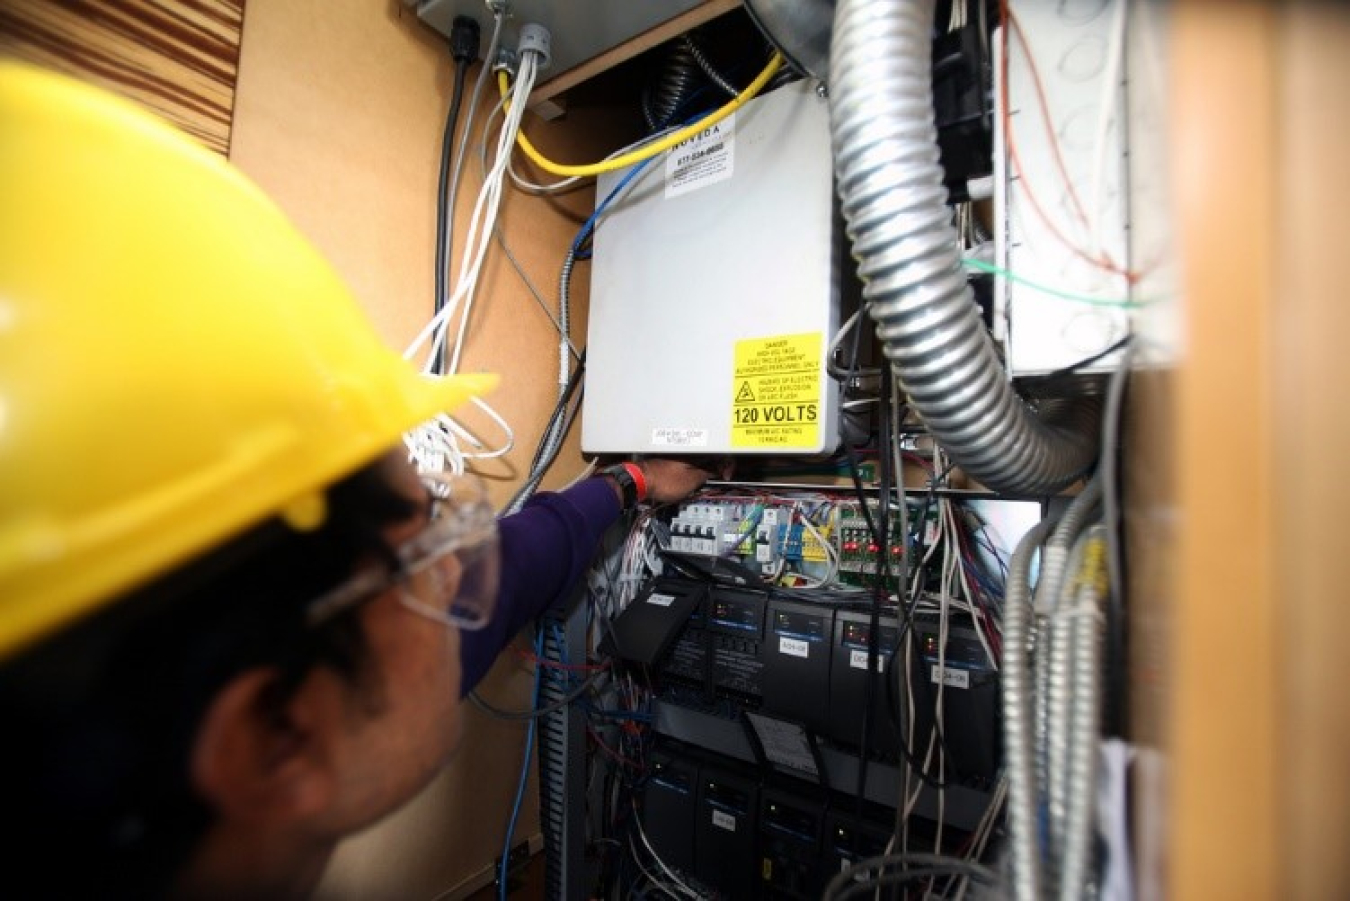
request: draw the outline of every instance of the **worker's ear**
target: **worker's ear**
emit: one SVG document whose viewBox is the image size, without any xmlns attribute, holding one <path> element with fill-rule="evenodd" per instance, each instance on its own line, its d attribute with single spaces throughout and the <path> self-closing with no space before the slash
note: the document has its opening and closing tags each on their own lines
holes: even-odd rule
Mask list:
<svg viewBox="0 0 1350 901">
<path fill-rule="evenodd" d="M 240 823 L 277 824 L 319 820 L 333 803 L 337 784 L 332 743 L 341 735 L 343 711 L 341 688 L 326 670 L 313 671 L 289 697 L 281 697 L 277 671 L 259 667 L 233 678 L 208 704 L 191 753 L 191 776 L 195 789 L 215 810 L 220 818 Z"/>
</svg>

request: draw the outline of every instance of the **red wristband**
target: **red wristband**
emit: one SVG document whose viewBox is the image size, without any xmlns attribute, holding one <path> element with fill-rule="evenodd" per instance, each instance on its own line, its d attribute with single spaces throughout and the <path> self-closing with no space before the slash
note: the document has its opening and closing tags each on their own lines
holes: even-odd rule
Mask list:
<svg viewBox="0 0 1350 901">
<path fill-rule="evenodd" d="M 637 493 L 637 502 L 641 503 L 647 499 L 648 493 L 648 487 L 644 472 L 637 464 L 628 462 L 620 464 L 632 477 L 636 487 Z"/>
</svg>

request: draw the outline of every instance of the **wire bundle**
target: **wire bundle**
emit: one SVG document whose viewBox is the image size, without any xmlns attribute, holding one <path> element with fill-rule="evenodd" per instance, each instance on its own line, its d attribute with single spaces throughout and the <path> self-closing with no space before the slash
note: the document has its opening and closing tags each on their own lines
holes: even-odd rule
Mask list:
<svg viewBox="0 0 1350 901">
<path fill-rule="evenodd" d="M 429 344 L 422 370 L 432 375 L 442 371 L 449 376 L 458 373 L 479 278 L 500 207 L 507 156 L 511 145 L 519 131 L 528 96 L 534 85 L 538 62 L 538 53 L 527 51 L 522 54 L 519 74 L 511 93 L 518 101 L 508 113 L 501 134 L 496 162 L 487 174 L 472 211 L 463 255 L 453 290 L 403 353 L 406 358 L 413 359 Z M 474 398 L 474 403 L 488 414 L 507 435 L 505 445 L 497 450 L 481 453 L 462 453 L 459 443 L 462 439 L 479 449 L 483 446 L 448 414 L 442 414 L 409 435 L 407 441 L 410 453 L 419 466 L 434 468 L 447 466 L 455 471 L 463 471 L 465 457 L 497 457 L 509 452 L 515 440 L 510 426 L 483 401 Z M 502 14 L 497 12 L 490 48 L 497 45 L 502 21 Z M 458 322 L 453 342 L 449 342 L 450 328 L 457 316 Z M 480 93 L 476 86 L 470 117 Z"/>
</svg>

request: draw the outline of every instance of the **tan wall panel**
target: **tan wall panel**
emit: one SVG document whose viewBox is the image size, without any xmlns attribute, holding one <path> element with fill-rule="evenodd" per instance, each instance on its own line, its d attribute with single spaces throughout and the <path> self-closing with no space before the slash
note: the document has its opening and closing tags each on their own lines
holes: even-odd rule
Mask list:
<svg viewBox="0 0 1350 901">
<path fill-rule="evenodd" d="M 1171 623 L 1171 677 L 1167 732 L 1171 747 L 1172 834 L 1169 896 L 1181 899 L 1277 897 L 1275 757 L 1276 662 L 1271 432 L 1270 357 L 1275 199 L 1274 11 L 1264 3 L 1179 3 L 1175 19 L 1174 100 L 1172 128 L 1188 343 L 1176 383 L 1178 501 L 1182 518 L 1178 554 L 1178 605 Z"/>
<path fill-rule="evenodd" d="M 63 0 L 8 0 L 0 5 L 0 54 L 34 62 L 100 85 L 138 101 L 160 113 L 212 149 L 224 154 L 229 148 L 234 89 L 245 0 L 197 0 L 191 3 L 162 0 Z"/>
<path fill-rule="evenodd" d="M 1344 898 L 1350 895 L 1350 709 L 1344 690 L 1350 683 L 1350 658 L 1344 643 L 1349 632 L 1350 530 L 1344 525 L 1350 497 L 1344 466 L 1350 443 L 1350 407 L 1343 396 L 1350 377 L 1345 341 L 1350 332 L 1350 306 L 1346 301 L 1343 241 L 1335 222 L 1350 195 L 1344 150 L 1350 140 L 1350 104 L 1326 100 L 1350 97 L 1350 12 L 1328 3 L 1290 6 L 1281 18 L 1279 99 L 1280 259 L 1273 325 L 1276 372 L 1274 435 L 1280 481 L 1275 511 L 1280 594 L 1281 682 L 1280 713 L 1281 863 L 1290 899 Z"/>
<path fill-rule="evenodd" d="M 454 70 L 444 40 L 424 28 L 397 0 L 253 0 L 245 25 L 231 158 L 272 196 L 337 267 L 390 345 L 401 350 L 431 314 L 437 165 Z M 524 726 L 494 722 L 466 707 L 466 742 L 449 769 L 411 805 L 342 847 L 324 880 L 322 893 L 336 897 L 433 897 L 481 871 L 499 853 L 522 753 Z M 507 458 L 483 463 L 497 501 L 506 499 L 523 476 L 557 392 L 557 334 L 494 245 L 481 279 L 462 371 L 495 370 L 505 377 L 490 402 L 516 428 L 516 448 Z M 553 201 L 507 192 L 500 221 L 514 251 L 551 304 L 556 304 L 557 274 L 566 246 L 593 204 L 594 188 L 589 187 Z M 572 108 L 563 122 L 543 124 L 528 117 L 537 144 L 567 161 L 593 160 L 618 144 L 604 110 Z M 532 678 L 509 653 L 484 685 L 484 694 L 501 705 L 526 706 Z M 461 245 L 481 179 L 475 144 L 456 210 L 455 240 Z M 573 287 L 577 342 L 584 341 L 588 271 L 580 266 Z M 574 438 L 548 485 L 567 480 L 581 468 Z M 517 833 L 517 842 L 538 831 L 537 803 L 531 790 Z M 494 427 L 481 426 L 481 436 L 491 444 L 500 441 Z"/>
</svg>

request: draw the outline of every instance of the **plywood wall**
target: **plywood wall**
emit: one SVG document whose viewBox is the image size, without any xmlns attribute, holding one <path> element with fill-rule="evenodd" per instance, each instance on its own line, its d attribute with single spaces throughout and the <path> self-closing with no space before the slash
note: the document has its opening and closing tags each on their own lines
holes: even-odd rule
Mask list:
<svg viewBox="0 0 1350 901">
<path fill-rule="evenodd" d="M 432 309 L 435 195 L 441 138 L 454 69 L 443 39 L 425 29 L 399 0 L 254 0 L 245 24 L 231 158 L 279 203 L 347 279 L 389 345 L 402 349 L 428 318 Z M 321 890 L 332 897 L 434 897 L 482 871 L 499 852 L 522 755 L 524 725 L 491 721 L 470 707 L 464 746 L 450 768 L 415 803 L 340 849 Z M 482 276 L 462 369 L 499 371 L 504 383 L 489 401 L 515 427 L 516 448 L 500 459 L 480 463 L 498 500 L 506 499 L 522 478 L 557 394 L 557 332 L 495 247 Z M 551 304 L 556 303 L 557 274 L 566 246 L 593 204 L 593 187 L 549 201 L 511 191 L 502 206 L 501 227 L 518 259 Z M 559 159 L 593 160 L 622 142 L 607 110 L 572 107 L 562 122 L 528 124 L 538 144 Z M 507 707 L 527 706 L 531 674 L 507 653 L 482 690 L 487 697 Z M 481 180 L 476 152 L 471 157 L 456 214 L 456 244 L 461 246 Z M 574 438 L 546 485 L 567 481 L 583 468 Z M 574 284 L 576 334 L 584 337 L 587 273 L 580 269 Z M 538 831 L 537 805 L 531 790 L 517 832 L 518 840 Z M 503 440 L 499 431 L 478 417 L 467 417 L 490 448 Z"/>
<path fill-rule="evenodd" d="M 1276 669 L 1271 445 L 1270 338 L 1275 229 L 1274 142 L 1276 131 L 1272 38 L 1276 15 L 1263 3 L 1180 5 L 1175 23 L 1174 156 L 1189 341 L 1177 379 L 1177 430 L 1172 440 L 1177 463 L 1179 508 L 1178 601 L 1171 622 L 1168 740 L 1171 757 L 1171 895 L 1178 898 L 1269 898 L 1277 896 L 1275 761 Z M 1213 91 L 1213 76 L 1225 72 L 1226 90 Z"/>
<path fill-rule="evenodd" d="M 1272 294 L 1272 358 L 1274 362 L 1272 454 L 1277 477 L 1274 509 L 1275 555 L 1280 564 L 1274 601 L 1279 619 L 1274 652 L 1281 665 L 1276 726 L 1279 757 L 1279 849 L 1284 897 L 1302 899 L 1350 897 L 1350 705 L 1344 697 L 1350 682 L 1350 659 L 1344 643 L 1350 632 L 1350 531 L 1345 524 L 1350 495 L 1343 462 L 1350 447 L 1350 407 L 1343 396 L 1350 379 L 1345 345 L 1350 323 L 1343 268 L 1343 240 L 1333 221 L 1350 196 L 1350 174 L 1344 164 L 1344 149 L 1350 141 L 1350 104 L 1325 100 L 1350 96 L 1350 11 L 1339 4 L 1298 4 L 1285 11 L 1276 50 L 1283 74 L 1278 83 L 1277 178 L 1279 185 L 1277 271 Z"/>
<path fill-rule="evenodd" d="M 217 152 L 226 153 L 229 147 L 236 71 L 241 36 L 244 0 L 196 0 L 193 4 L 171 0 L 65 0 L 8 0 L 0 4 L 0 54 L 33 62 L 100 85 L 147 105 Z"/>
<path fill-rule="evenodd" d="M 1343 98 L 1350 89 L 1350 10 L 1333 3 L 1188 2 L 1177 4 L 1172 130 L 1188 340 L 1176 384 L 1176 432 L 1153 440 L 1175 450 L 1179 520 L 1175 603 L 1169 621 L 1170 668 L 1163 713 L 1171 756 L 1166 867 L 1171 898 L 1343 898 L 1350 892 L 1350 775 L 1350 708 L 1343 699 L 1350 668 L 1342 637 L 1350 626 L 1345 599 L 1350 577 L 1350 538 L 1343 521 L 1350 495 L 1342 465 L 1350 445 L 1350 420 L 1344 396 L 1350 375 L 1344 344 L 1350 319 L 1344 299 L 1341 240 L 1333 222 L 1350 194 L 1350 181 L 1341 162 L 1350 124 Z"/>
</svg>

